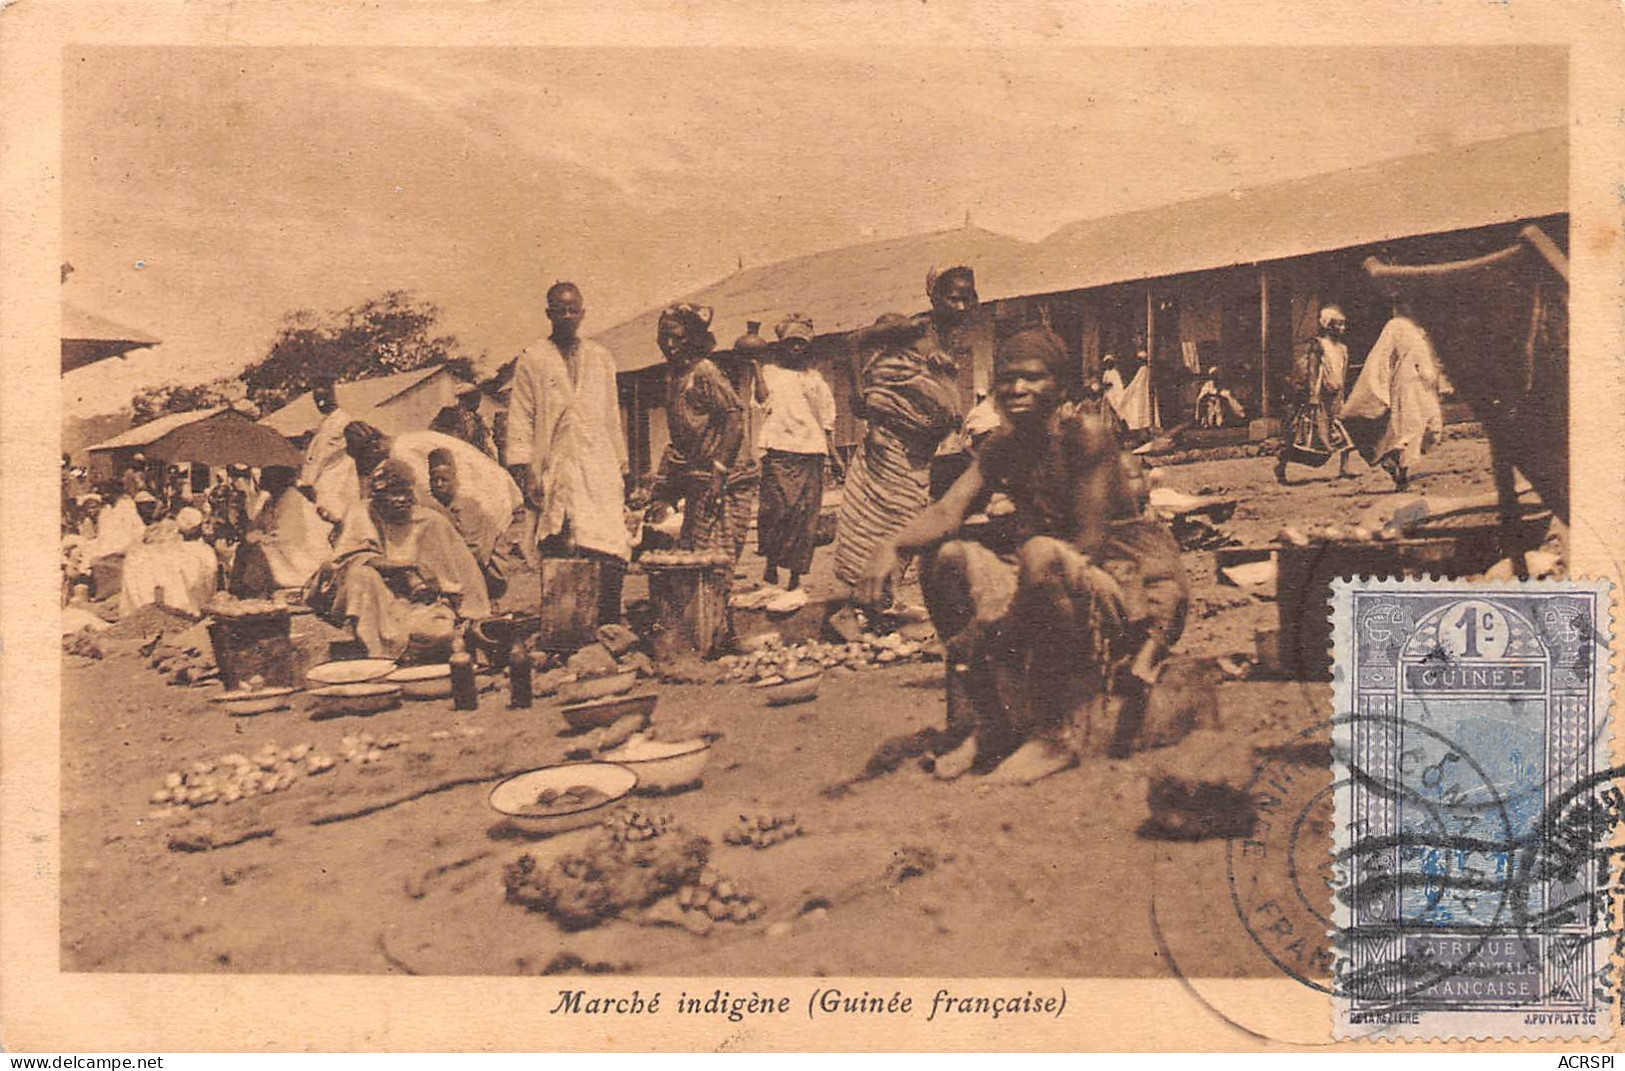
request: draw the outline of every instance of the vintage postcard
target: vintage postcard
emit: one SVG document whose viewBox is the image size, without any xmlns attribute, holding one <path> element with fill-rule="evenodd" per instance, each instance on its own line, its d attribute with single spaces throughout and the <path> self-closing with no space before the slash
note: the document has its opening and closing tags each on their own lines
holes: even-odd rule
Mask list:
<svg viewBox="0 0 1625 1071">
<path fill-rule="evenodd" d="M 1621 1037 L 1617 617 L 1625 539 L 1625 18 L 1607 2 L 1298 5 L 742 3 L 326 5 L 21 1 L 0 7 L 0 174 L 3 519 L 0 1040 L 13 1051 L 704 1049 L 1229 1049 L 1618 1043 Z"/>
</svg>

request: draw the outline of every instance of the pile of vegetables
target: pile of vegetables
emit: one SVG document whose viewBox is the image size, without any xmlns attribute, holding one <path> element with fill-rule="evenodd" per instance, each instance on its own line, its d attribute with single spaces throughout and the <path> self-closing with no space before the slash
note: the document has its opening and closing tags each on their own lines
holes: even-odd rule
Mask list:
<svg viewBox="0 0 1625 1071">
<path fill-rule="evenodd" d="M 705 867 L 687 884 L 678 889 L 675 903 L 684 912 L 702 915 L 712 923 L 727 922 L 741 924 L 753 921 L 763 913 L 765 906 L 736 880 L 727 877 L 710 867 Z M 709 928 L 701 926 L 702 931 Z"/>
<path fill-rule="evenodd" d="M 791 645 L 770 643 L 757 650 L 745 654 L 724 656 L 720 661 L 725 681 L 749 681 L 764 684 L 795 680 L 838 666 L 856 670 L 919 659 L 926 656 L 928 644 L 894 632 L 883 636 L 866 633 L 852 643 L 829 643 L 814 641 Z"/>
<path fill-rule="evenodd" d="M 764 814 L 753 816 L 740 816 L 739 824 L 726 832 L 723 837 L 725 843 L 737 846 L 749 846 L 760 850 L 794 837 L 805 835 L 805 830 L 794 815 L 782 816 Z"/>
<path fill-rule="evenodd" d="M 149 802 L 172 811 L 180 807 L 199 808 L 217 803 L 230 804 L 260 795 L 285 791 L 305 777 L 321 774 L 333 768 L 335 760 L 306 743 L 283 749 L 269 741 L 251 756 L 233 752 L 214 760 L 199 760 L 185 770 L 168 773 L 162 787 L 152 793 Z"/>
<path fill-rule="evenodd" d="M 563 928 L 574 930 L 592 927 L 632 909 L 644 907 L 677 890 L 699 876 L 710 854 L 709 841 L 674 824 L 669 816 L 653 816 L 632 811 L 613 814 L 581 850 L 562 856 L 544 869 L 530 853 L 522 855 L 503 872 L 507 900 L 548 915 Z"/>
</svg>

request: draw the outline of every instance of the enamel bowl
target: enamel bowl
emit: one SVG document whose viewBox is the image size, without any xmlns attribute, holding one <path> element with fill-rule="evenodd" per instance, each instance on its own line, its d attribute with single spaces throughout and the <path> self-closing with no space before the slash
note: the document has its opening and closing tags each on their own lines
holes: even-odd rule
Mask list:
<svg viewBox="0 0 1625 1071">
<path fill-rule="evenodd" d="M 397 663 L 387 659 L 361 658 L 357 659 L 330 661 L 311 668 L 306 674 L 307 681 L 314 687 L 351 684 L 377 680 L 393 672 L 397 667 Z"/>
<path fill-rule="evenodd" d="M 452 692 L 451 679 L 451 668 L 449 663 L 403 666 L 382 678 L 383 683 L 399 684 L 405 697 L 409 699 L 434 699 L 449 698 Z"/>
<path fill-rule="evenodd" d="M 371 681 L 326 686 L 308 692 L 315 717 L 328 717 L 348 715 L 370 715 L 399 705 L 402 689 L 400 685 L 386 682 Z"/>
<path fill-rule="evenodd" d="M 504 780 L 493 788 L 488 798 L 489 805 L 517 828 L 533 833 L 552 835 L 596 824 L 601 821 L 607 809 L 627 796 L 638 783 L 638 775 L 626 766 L 603 762 L 587 762 L 556 765 L 525 772 Z M 574 786 L 585 786 L 603 793 L 606 799 L 563 812 L 543 812 L 536 802 L 543 790 L 563 791 Z"/>
</svg>

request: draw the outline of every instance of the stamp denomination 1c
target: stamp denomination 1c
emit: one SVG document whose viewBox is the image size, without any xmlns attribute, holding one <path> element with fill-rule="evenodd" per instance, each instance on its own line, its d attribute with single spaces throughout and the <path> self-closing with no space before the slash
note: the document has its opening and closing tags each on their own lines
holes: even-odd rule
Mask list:
<svg viewBox="0 0 1625 1071">
<path fill-rule="evenodd" d="M 1332 600 L 1336 703 L 1332 750 L 1335 786 L 1333 880 L 1335 1034 L 1339 1037 L 1478 1038 L 1607 1037 L 1619 1015 L 1619 979 L 1610 966 L 1619 939 L 1622 798 L 1620 771 L 1612 766 L 1609 716 L 1610 588 L 1606 582 L 1484 582 L 1362 579 L 1337 583 Z"/>
</svg>

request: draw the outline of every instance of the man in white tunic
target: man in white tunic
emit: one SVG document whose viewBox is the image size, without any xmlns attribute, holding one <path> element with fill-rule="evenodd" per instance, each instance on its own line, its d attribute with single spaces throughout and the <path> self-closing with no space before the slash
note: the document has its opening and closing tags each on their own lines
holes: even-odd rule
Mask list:
<svg viewBox="0 0 1625 1071">
<path fill-rule="evenodd" d="M 1389 473 L 1398 491 L 1407 490 L 1411 470 L 1418 459 L 1436 443 L 1442 431 L 1440 371 L 1430 338 L 1414 317 L 1411 307 L 1402 301 L 1394 304 L 1393 314 L 1374 345 L 1344 407 L 1343 416 L 1350 437 L 1368 464 L 1379 465 Z"/>
<path fill-rule="evenodd" d="M 330 376 L 322 376 L 312 383 L 311 393 L 314 404 L 323 417 L 307 446 L 297 485 L 306 498 L 315 504 L 322 519 L 331 524 L 341 520 L 350 504 L 361 496 L 355 464 L 348 454 L 344 429 L 354 419 L 337 405 L 335 380 Z"/>
<path fill-rule="evenodd" d="M 547 292 L 547 315 L 553 326 L 551 335 L 524 349 L 515 363 L 507 428 L 506 461 L 530 508 L 537 513 L 536 537 L 541 557 L 585 557 L 601 564 L 599 624 L 620 621 L 622 580 L 631 551 L 624 510 L 627 452 L 621 429 L 613 355 L 601 345 L 578 337 L 586 309 L 580 290 L 572 282 L 555 283 Z"/>
</svg>

